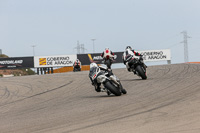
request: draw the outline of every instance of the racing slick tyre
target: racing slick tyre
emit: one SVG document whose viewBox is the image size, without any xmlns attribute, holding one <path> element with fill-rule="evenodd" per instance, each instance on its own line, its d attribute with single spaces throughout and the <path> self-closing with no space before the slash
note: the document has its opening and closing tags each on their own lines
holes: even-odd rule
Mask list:
<svg viewBox="0 0 200 133">
<path fill-rule="evenodd" d="M 124 94 L 128 93 L 127 92 L 123 87 L 121 83 L 120 84 L 119 88 L 120 87 L 122 93 Z"/>
<path fill-rule="evenodd" d="M 81 71 L 81 68 L 76 68 L 76 66 L 73 70 L 73 72 Z"/>
<path fill-rule="evenodd" d="M 107 62 L 105 62 L 107 66 L 107 68 L 111 69 L 111 60 L 109 59 L 107 60 L 105 61 Z"/>
<path fill-rule="evenodd" d="M 124 95 L 125 94 L 128 92 L 124 89 L 121 89 L 121 91 Z"/>
<path fill-rule="evenodd" d="M 108 81 L 104 83 L 105 88 L 106 88 L 112 93 L 116 96 L 121 96 L 121 93 L 118 88 L 117 88 Z"/>
<path fill-rule="evenodd" d="M 143 69 L 139 64 L 135 69 L 141 77 L 142 79 L 146 80 L 147 78 L 146 74 Z"/>
</svg>

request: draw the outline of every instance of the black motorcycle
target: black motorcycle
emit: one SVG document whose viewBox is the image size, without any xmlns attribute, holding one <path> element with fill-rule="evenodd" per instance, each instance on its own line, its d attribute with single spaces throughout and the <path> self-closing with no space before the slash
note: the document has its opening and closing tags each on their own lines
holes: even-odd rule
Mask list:
<svg viewBox="0 0 200 133">
<path fill-rule="evenodd" d="M 114 56 L 112 55 L 109 56 L 109 55 L 105 57 L 103 63 L 108 67 L 106 68 L 111 69 L 111 66 L 113 62 L 114 58 Z"/>
<path fill-rule="evenodd" d="M 126 58 L 128 62 L 128 66 L 129 65 L 131 70 L 132 70 L 134 74 L 138 75 L 140 77 L 145 80 L 146 78 L 147 80 L 146 69 L 147 67 L 144 63 L 142 56 L 138 58 L 135 57 L 134 59 L 133 55 L 128 55 Z"/>
<path fill-rule="evenodd" d="M 81 71 L 81 69 L 80 65 L 75 65 L 73 69 L 73 72 Z"/>
</svg>

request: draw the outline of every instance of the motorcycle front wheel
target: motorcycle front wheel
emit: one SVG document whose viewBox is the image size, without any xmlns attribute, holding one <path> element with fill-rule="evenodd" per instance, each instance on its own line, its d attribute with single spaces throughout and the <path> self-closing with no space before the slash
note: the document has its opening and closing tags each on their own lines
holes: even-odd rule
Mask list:
<svg viewBox="0 0 200 133">
<path fill-rule="evenodd" d="M 111 84 L 113 83 L 111 83 L 108 81 L 104 83 L 105 88 L 106 88 L 112 93 L 116 96 L 121 96 L 121 94 L 120 90 L 113 85 Z"/>
<path fill-rule="evenodd" d="M 147 79 L 146 73 L 144 71 L 140 65 L 138 65 L 135 69 L 141 77 L 141 78 L 145 80 L 146 79 Z"/>
<path fill-rule="evenodd" d="M 122 93 L 124 94 L 128 93 L 127 92 L 123 87 L 121 83 L 119 82 L 120 85 L 119 86 L 121 90 Z"/>
</svg>

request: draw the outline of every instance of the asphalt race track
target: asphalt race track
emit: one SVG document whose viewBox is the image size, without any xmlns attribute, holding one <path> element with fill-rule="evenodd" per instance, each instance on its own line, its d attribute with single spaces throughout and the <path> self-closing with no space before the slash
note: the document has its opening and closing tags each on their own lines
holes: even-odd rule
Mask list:
<svg viewBox="0 0 200 133">
<path fill-rule="evenodd" d="M 113 71 L 115 75 L 119 77 L 123 85 L 127 90 L 128 94 L 117 97 L 113 95 L 109 96 L 105 93 L 96 93 L 88 77 L 88 71 L 80 72 L 72 72 L 61 74 L 41 75 L 5 78 L 0 78 L 0 132 L 3 133 L 84 133 L 200 133 L 200 65 L 196 64 L 173 64 L 175 65 L 151 66 L 147 68 L 148 80 L 143 80 L 124 69 L 114 69 Z"/>
</svg>

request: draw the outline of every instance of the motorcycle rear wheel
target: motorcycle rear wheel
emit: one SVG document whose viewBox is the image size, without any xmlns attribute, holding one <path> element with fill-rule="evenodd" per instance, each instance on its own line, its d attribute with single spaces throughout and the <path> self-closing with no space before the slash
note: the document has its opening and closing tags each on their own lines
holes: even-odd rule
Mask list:
<svg viewBox="0 0 200 133">
<path fill-rule="evenodd" d="M 107 62 L 105 62 L 107 66 L 107 68 L 111 69 L 111 60 L 109 59 L 107 60 L 105 61 Z"/>
</svg>

